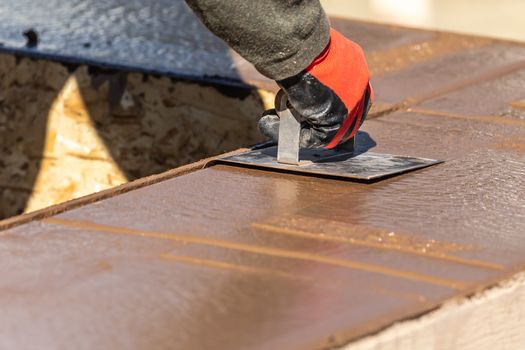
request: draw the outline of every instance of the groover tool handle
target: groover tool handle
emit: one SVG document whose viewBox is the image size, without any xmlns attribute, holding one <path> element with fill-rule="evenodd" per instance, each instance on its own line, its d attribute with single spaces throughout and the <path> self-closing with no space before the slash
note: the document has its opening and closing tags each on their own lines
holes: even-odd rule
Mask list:
<svg viewBox="0 0 525 350">
<path fill-rule="evenodd" d="M 275 107 L 277 114 L 280 118 L 277 160 L 280 163 L 292 165 L 299 165 L 300 163 L 299 155 L 300 147 L 300 140 L 301 122 L 303 118 L 294 110 L 288 107 L 288 97 L 284 91 L 280 90 L 275 99 Z"/>
</svg>

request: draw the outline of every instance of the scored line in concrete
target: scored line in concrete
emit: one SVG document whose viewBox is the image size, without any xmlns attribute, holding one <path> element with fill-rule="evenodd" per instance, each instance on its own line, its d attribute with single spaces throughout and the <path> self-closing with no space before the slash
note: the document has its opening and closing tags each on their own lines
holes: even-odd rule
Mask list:
<svg viewBox="0 0 525 350">
<path fill-rule="evenodd" d="M 181 234 L 141 230 L 129 228 L 98 224 L 89 221 L 71 220 L 54 217 L 42 220 L 42 222 L 55 225 L 77 229 L 82 229 L 117 234 L 122 234 L 138 236 L 150 238 L 157 238 L 199 244 L 221 248 L 237 250 L 252 253 L 285 258 L 303 260 L 340 267 L 360 270 L 414 281 L 427 283 L 446 287 L 457 290 L 468 288 L 470 284 L 466 282 L 450 279 L 437 277 L 419 273 L 399 270 L 374 264 L 366 263 L 339 258 L 334 258 L 322 255 L 304 252 L 246 244 L 209 238 L 205 238 Z"/>
<path fill-rule="evenodd" d="M 170 260 L 193 265 L 202 266 L 227 270 L 232 270 L 247 273 L 259 274 L 289 278 L 296 280 L 312 281 L 314 279 L 303 276 L 276 270 L 242 265 L 229 263 L 223 261 L 199 258 L 191 256 L 186 256 L 176 255 L 168 253 L 160 254 L 161 259 Z"/>
<path fill-rule="evenodd" d="M 476 121 L 486 123 L 515 126 L 525 127 L 525 120 L 515 118 L 511 118 L 502 116 L 490 115 L 468 115 L 457 113 L 441 111 L 438 111 L 430 109 L 414 107 L 406 109 L 406 112 L 413 113 L 423 114 L 431 116 L 450 118 L 457 119 L 462 119 L 472 121 Z"/>
<path fill-rule="evenodd" d="M 475 259 L 469 259 L 441 253 L 425 252 L 407 247 L 381 244 L 352 238 L 332 235 L 322 233 L 315 233 L 301 230 L 286 228 L 282 228 L 277 226 L 259 223 L 253 223 L 251 226 L 256 229 L 259 229 L 264 231 L 282 234 L 309 238 L 324 241 L 328 241 L 344 243 L 353 245 L 386 250 L 396 250 L 404 253 L 436 259 L 470 266 L 494 270 L 500 270 L 505 269 L 503 265 Z"/>
</svg>

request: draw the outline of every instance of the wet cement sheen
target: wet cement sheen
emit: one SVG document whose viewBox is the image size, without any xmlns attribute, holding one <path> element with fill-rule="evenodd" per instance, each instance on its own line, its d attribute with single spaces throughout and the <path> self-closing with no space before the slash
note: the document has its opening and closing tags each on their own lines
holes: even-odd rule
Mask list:
<svg viewBox="0 0 525 350">
<path fill-rule="evenodd" d="M 237 349 L 316 348 L 336 345 L 410 315 L 426 310 L 457 294 L 468 291 L 525 266 L 524 252 L 525 208 L 521 189 L 525 187 L 525 154 L 521 151 L 511 151 L 497 146 L 503 137 L 524 138 L 525 126 L 505 125 L 403 112 L 367 122 L 365 130 L 377 141 L 379 150 L 445 159 L 441 165 L 374 184 L 361 184 L 230 167 L 221 165 L 189 174 L 2 233 L 0 267 L 3 305 L 0 321 L 0 346 L 30 347 L 37 342 L 43 348 L 68 346 L 82 333 L 82 348 L 163 348 L 192 349 L 223 348 Z M 14 324 L 24 324 L 23 333 L 12 332 Z M 400 137 L 393 141 L 392 132 Z"/>
</svg>

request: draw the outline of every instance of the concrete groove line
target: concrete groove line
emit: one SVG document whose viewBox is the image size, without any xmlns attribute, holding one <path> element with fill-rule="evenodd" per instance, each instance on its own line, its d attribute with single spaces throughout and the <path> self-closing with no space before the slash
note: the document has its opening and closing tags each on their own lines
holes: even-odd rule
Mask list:
<svg viewBox="0 0 525 350">
<path fill-rule="evenodd" d="M 425 94 L 419 96 L 406 98 L 401 104 L 404 108 L 406 108 L 413 106 L 448 93 L 463 89 L 476 84 L 485 82 L 490 80 L 494 80 L 518 71 L 525 69 L 525 61 L 521 61 L 501 67 L 473 77 L 461 80 L 457 82 Z"/>
<path fill-rule="evenodd" d="M 397 103 L 399 104 L 392 104 L 392 105 L 378 111 L 374 111 L 373 109 L 373 105 L 369 115 L 366 116 L 366 120 L 370 120 L 379 118 L 388 115 L 392 114 L 398 111 L 403 109 L 403 107 L 404 107 L 402 103 Z"/>
<path fill-rule="evenodd" d="M 170 260 L 198 266 L 202 266 L 219 269 L 239 271 L 241 272 L 259 274 L 275 276 L 297 280 L 312 281 L 312 278 L 302 276 L 273 269 L 261 268 L 250 266 L 239 265 L 217 260 L 199 258 L 190 256 L 182 256 L 169 253 L 165 253 L 160 255 L 161 258 L 165 260 Z"/>
<path fill-rule="evenodd" d="M 218 269 L 232 270 L 241 272 L 276 276 L 293 280 L 297 280 L 307 282 L 314 282 L 313 278 L 271 269 L 259 268 L 248 266 L 244 266 L 236 264 L 227 263 L 223 261 L 190 257 L 186 256 L 174 255 L 170 253 L 160 254 L 160 259 L 169 260 L 196 266 L 201 266 Z M 394 295 L 400 298 L 407 300 L 415 301 L 419 303 L 426 302 L 428 301 L 423 295 L 411 293 L 371 286 L 370 289 L 380 294 L 390 296 Z M 341 288 L 346 288 L 346 286 L 338 281 L 331 281 L 327 286 Z"/>
<path fill-rule="evenodd" d="M 406 98 L 402 101 L 397 103 L 392 103 L 388 108 L 376 112 L 372 112 L 367 116 L 367 120 L 376 119 L 384 117 L 400 111 L 407 111 L 413 107 L 427 101 L 458 90 L 472 86 L 478 83 L 482 83 L 486 81 L 497 79 L 515 72 L 521 70 L 525 69 L 525 61 L 519 61 L 519 62 L 496 69 L 474 77 L 462 80 L 425 94 L 419 96 Z"/>
<path fill-rule="evenodd" d="M 409 254 L 441 260 L 474 267 L 492 270 L 503 270 L 505 267 L 499 264 L 484 261 L 480 260 L 463 258 L 445 254 L 426 252 L 421 252 L 413 249 L 375 243 L 347 237 L 330 235 L 331 234 L 309 232 L 295 229 L 283 228 L 266 224 L 254 223 L 250 225 L 257 229 L 294 236 L 314 239 L 324 241 L 338 242 L 353 245 L 386 250 L 391 251 L 398 251 Z"/>
<path fill-rule="evenodd" d="M 465 289 L 471 285 L 462 281 L 454 280 L 427 275 L 414 272 L 404 271 L 378 265 L 354 261 L 346 259 L 328 257 L 312 253 L 292 251 L 284 249 L 266 247 L 209 238 L 204 238 L 187 235 L 140 230 L 136 229 L 99 224 L 88 221 L 84 221 L 55 218 L 42 219 L 41 222 L 70 228 L 83 229 L 116 234 L 121 234 L 152 238 L 157 238 L 191 243 L 258 254 L 320 263 L 334 266 L 371 272 L 413 281 L 420 282 L 446 287 L 457 290 Z"/>
<path fill-rule="evenodd" d="M 365 54 L 369 67 L 371 76 L 377 77 L 394 72 L 400 71 L 409 67 L 440 58 L 453 55 L 473 49 L 485 46 L 493 45 L 495 41 L 491 39 L 475 37 L 466 37 L 462 35 L 440 32 L 432 38 L 386 49 L 373 51 Z"/>
<path fill-rule="evenodd" d="M 425 114 L 431 116 L 436 116 L 457 119 L 463 119 L 473 121 L 477 121 L 487 123 L 499 124 L 503 125 L 518 126 L 525 127 L 525 120 L 520 119 L 494 115 L 467 115 L 459 113 L 454 113 L 422 108 L 416 108 L 408 108 L 406 111 L 410 113 L 414 113 Z"/>
</svg>

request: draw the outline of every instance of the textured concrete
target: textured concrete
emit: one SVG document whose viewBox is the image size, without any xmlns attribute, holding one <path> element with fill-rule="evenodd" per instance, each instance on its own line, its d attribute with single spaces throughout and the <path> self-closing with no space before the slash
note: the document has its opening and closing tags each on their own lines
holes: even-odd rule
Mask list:
<svg viewBox="0 0 525 350">
<path fill-rule="evenodd" d="M 407 112 L 400 112 L 367 122 L 366 130 L 377 143 L 377 150 L 445 159 L 445 164 L 375 184 L 361 184 L 288 175 L 218 165 L 3 232 L 1 262 L 3 298 L 1 323 L 3 347 L 62 348 L 82 337 L 80 348 L 210 348 L 321 348 L 340 345 L 408 317 L 430 311 L 450 299 L 475 292 L 525 268 L 521 233 L 525 230 L 524 196 L 516 189 L 525 187 L 525 158 L 522 151 L 499 146 L 505 139 L 525 137 L 525 126 L 493 123 Z"/>
</svg>

